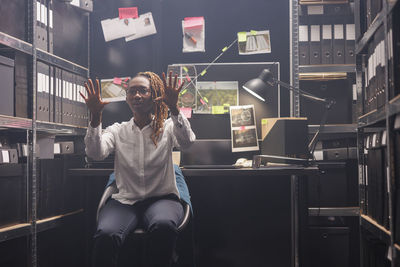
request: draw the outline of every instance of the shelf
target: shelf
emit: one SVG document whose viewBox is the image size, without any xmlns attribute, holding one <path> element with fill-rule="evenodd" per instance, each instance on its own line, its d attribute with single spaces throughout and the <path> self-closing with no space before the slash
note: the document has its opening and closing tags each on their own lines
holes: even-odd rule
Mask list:
<svg viewBox="0 0 400 267">
<path fill-rule="evenodd" d="M 30 232 L 31 228 L 31 224 L 29 223 L 21 223 L 23 224 L 18 224 L 2 228 L 0 228 L 0 242 L 1 242 L 5 241 L 24 236 L 27 236 Z"/>
<path fill-rule="evenodd" d="M 400 113 L 400 95 L 397 96 L 389 101 L 389 116 L 391 116 Z"/>
<path fill-rule="evenodd" d="M 307 1 L 302 1 L 300 0 L 300 5 L 315 5 L 332 4 L 347 4 L 350 2 L 347 0 L 340 1 L 330 0 L 323 0 Z"/>
<path fill-rule="evenodd" d="M 87 130 L 87 127 L 77 126 L 64 124 L 49 122 L 37 121 L 37 131 L 39 132 L 50 133 L 58 135 L 85 135 Z"/>
<path fill-rule="evenodd" d="M 314 73 L 333 72 L 355 72 L 356 70 L 356 65 L 354 64 L 331 64 L 327 65 L 303 65 L 299 66 L 299 73 Z"/>
<path fill-rule="evenodd" d="M 64 214 L 51 217 L 43 219 L 37 221 L 37 232 L 41 232 L 50 229 L 55 228 L 63 224 L 64 220 L 74 215 L 76 215 L 81 213 L 85 210 L 82 209 L 79 209 L 79 210 Z"/>
<path fill-rule="evenodd" d="M 361 54 L 361 53 L 366 47 L 366 46 L 374 34 L 381 24 L 383 24 L 384 18 L 385 15 L 383 9 L 380 13 L 379 12 L 373 22 L 368 29 L 363 35 L 361 39 L 357 42 L 356 43 L 356 54 Z"/>
<path fill-rule="evenodd" d="M 391 235 L 390 231 L 385 228 L 374 220 L 368 216 L 362 214 L 360 217 L 361 217 L 361 226 L 365 229 L 369 231 L 371 233 L 376 237 L 387 244 L 391 244 L 391 240 L 390 239 Z"/>
<path fill-rule="evenodd" d="M 331 124 L 329 125 L 325 125 L 320 133 L 322 134 L 341 133 L 357 133 L 357 124 Z M 308 130 L 309 134 L 314 134 L 318 130 L 319 126 L 320 125 L 308 125 Z"/>
<path fill-rule="evenodd" d="M 57 56 L 42 50 L 38 49 L 37 50 L 37 59 L 45 62 L 59 67 L 65 70 L 70 71 L 79 75 L 86 77 L 88 77 L 88 69 L 84 67 Z"/>
<path fill-rule="evenodd" d="M 14 37 L 2 32 L 0 32 L 0 44 L 1 44 L 14 49 L 30 55 L 32 55 L 32 44 L 29 43 Z"/>
<path fill-rule="evenodd" d="M 32 121 L 31 119 L 15 117 L 3 115 L 0 115 L 0 128 L 5 128 L 9 129 L 10 128 L 17 129 L 28 130 L 32 128 Z"/>
<path fill-rule="evenodd" d="M 311 216 L 359 216 L 360 212 L 360 211 L 359 207 L 331 207 L 325 208 L 313 207 L 309 207 L 308 210 L 308 215 Z"/>
<path fill-rule="evenodd" d="M 85 135 L 87 127 L 82 127 L 70 125 L 56 123 L 48 122 L 37 121 L 36 126 L 38 132 L 49 133 L 59 135 L 67 134 L 68 135 Z M 0 115 L 0 129 L 2 128 L 9 129 L 30 130 L 32 129 L 32 120 L 30 119 L 15 117 L 3 115 Z"/>
<path fill-rule="evenodd" d="M 381 121 L 385 120 L 386 118 L 385 108 L 381 108 L 378 110 L 374 110 L 370 112 L 359 117 L 359 121 L 358 126 L 361 127 L 366 127 Z"/>
<path fill-rule="evenodd" d="M 74 63 L 52 54 L 42 50 L 36 48 L 37 54 L 37 59 L 39 60 L 59 67 L 85 77 L 88 77 L 88 69 L 84 67 Z M 24 41 L 9 35 L 2 32 L 0 32 L 0 44 L 4 45 L 27 54 L 32 55 L 32 44 L 28 43 Z"/>
</svg>

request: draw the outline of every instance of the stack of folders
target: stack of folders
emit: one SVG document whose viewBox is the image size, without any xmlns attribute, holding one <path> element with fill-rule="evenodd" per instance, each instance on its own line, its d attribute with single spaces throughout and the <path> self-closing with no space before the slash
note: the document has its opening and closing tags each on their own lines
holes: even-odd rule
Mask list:
<svg viewBox="0 0 400 267">
<path fill-rule="evenodd" d="M 368 135 L 365 140 L 365 146 L 367 151 L 365 168 L 366 180 L 364 185 L 365 191 L 364 193 L 366 197 L 365 201 L 366 205 L 366 209 L 365 210 L 367 215 L 376 221 L 387 229 L 389 229 L 389 208 L 388 204 L 389 196 L 389 183 L 387 169 L 387 159 L 386 155 L 387 143 L 387 136 L 386 131 L 378 132 Z"/>
<path fill-rule="evenodd" d="M 77 126 L 87 126 L 88 115 L 85 103 L 79 92 L 81 92 L 86 95 L 86 91 L 83 85 L 86 79 L 83 77 L 77 75 L 46 64 L 38 61 L 37 66 L 37 120 L 42 121 L 61 123 Z"/>
<path fill-rule="evenodd" d="M 355 26 L 348 5 L 312 5 L 306 6 L 307 10 L 304 10 L 299 28 L 299 53 L 300 65 L 335 64 L 355 64 Z"/>
<path fill-rule="evenodd" d="M 365 97 L 364 101 L 365 113 L 378 109 L 384 106 L 386 101 L 386 96 L 385 73 L 386 64 L 385 47 L 384 34 L 385 34 L 383 26 L 378 28 L 378 29 L 374 37 L 368 46 L 368 50 L 367 61 L 365 65 L 364 73 L 365 85 Z"/>
<path fill-rule="evenodd" d="M 388 30 L 387 34 L 388 54 L 388 65 L 389 87 L 389 93 L 390 99 L 394 98 L 400 94 L 400 63 L 399 65 L 400 59 L 400 52 L 399 48 L 400 40 L 400 16 L 394 14 L 399 14 L 400 10 L 400 5 L 397 4 L 393 10 L 391 15 L 388 18 Z"/>
<path fill-rule="evenodd" d="M 36 26 L 37 44 L 37 48 L 42 49 L 40 50 L 47 51 L 53 54 L 53 14 L 51 1 L 45 0 L 37 0 L 36 3 Z"/>
</svg>

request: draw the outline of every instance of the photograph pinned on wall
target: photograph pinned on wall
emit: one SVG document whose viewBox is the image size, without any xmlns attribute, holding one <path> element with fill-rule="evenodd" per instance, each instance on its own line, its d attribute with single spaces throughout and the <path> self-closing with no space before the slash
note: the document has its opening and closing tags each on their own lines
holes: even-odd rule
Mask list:
<svg viewBox="0 0 400 267">
<path fill-rule="evenodd" d="M 205 52 L 205 22 L 204 17 L 186 17 L 182 22 L 183 43 L 183 47 L 182 52 L 186 53 L 189 52 Z"/>
<path fill-rule="evenodd" d="M 257 135 L 257 130 L 255 120 L 255 114 L 254 105 L 245 105 L 241 106 L 231 106 L 230 109 L 231 133 L 232 147 L 232 152 L 252 151 L 259 150 L 259 147 Z"/>
<path fill-rule="evenodd" d="M 118 78 L 120 77 L 116 77 L 112 79 L 100 79 L 101 96 L 104 102 L 105 101 L 114 102 L 121 101 L 125 101 L 126 99 L 126 90 L 128 82 L 130 78 L 128 77 Z"/>
<path fill-rule="evenodd" d="M 271 46 L 270 35 L 269 30 L 257 31 L 253 30 L 249 32 L 238 32 L 238 46 L 239 54 L 242 55 L 258 54 L 271 53 Z"/>
<path fill-rule="evenodd" d="M 229 106 L 237 106 L 239 102 L 238 99 L 238 87 L 239 89 L 238 81 L 198 81 L 196 86 L 197 92 L 196 110 L 194 110 L 194 113 L 201 114 L 222 114 L 229 113 Z"/>
</svg>

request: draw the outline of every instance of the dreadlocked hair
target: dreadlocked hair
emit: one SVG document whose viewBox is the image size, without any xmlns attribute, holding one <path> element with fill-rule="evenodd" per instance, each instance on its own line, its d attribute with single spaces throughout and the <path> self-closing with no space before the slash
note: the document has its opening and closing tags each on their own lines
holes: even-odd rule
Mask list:
<svg viewBox="0 0 400 267">
<path fill-rule="evenodd" d="M 157 140 L 161 133 L 163 126 L 164 122 L 168 115 L 168 108 L 166 104 L 161 100 L 155 101 L 153 100 L 159 97 L 163 98 L 165 94 L 163 81 L 161 79 L 157 74 L 149 71 L 144 72 L 140 72 L 135 76 L 142 76 L 148 79 L 150 83 L 152 100 L 154 101 L 153 110 L 154 117 L 152 123 L 153 133 L 151 134 L 151 138 L 156 147 L 157 145 Z"/>
</svg>

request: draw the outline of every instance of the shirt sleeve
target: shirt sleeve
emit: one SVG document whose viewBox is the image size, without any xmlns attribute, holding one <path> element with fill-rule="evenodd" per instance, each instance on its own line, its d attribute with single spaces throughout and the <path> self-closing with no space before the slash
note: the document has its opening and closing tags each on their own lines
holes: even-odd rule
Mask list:
<svg viewBox="0 0 400 267">
<path fill-rule="evenodd" d="M 116 124 L 108 127 L 102 132 L 102 124 L 95 128 L 91 127 L 89 122 L 86 135 L 84 139 L 85 145 L 85 151 L 87 155 L 91 158 L 95 160 L 101 160 L 107 157 L 114 150 L 115 146 L 115 138 L 112 132 L 116 125 Z"/>
<path fill-rule="evenodd" d="M 171 117 L 173 124 L 174 146 L 179 147 L 183 149 L 189 147 L 195 141 L 196 137 L 194 133 L 191 128 L 190 123 L 181 112 L 176 116 L 172 115 L 171 116 Z"/>
</svg>

